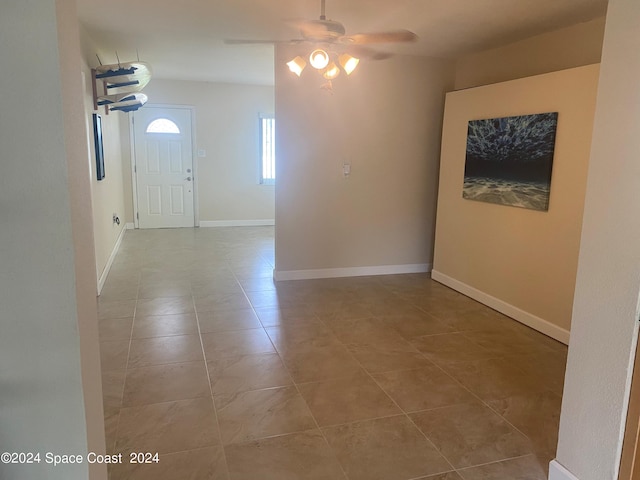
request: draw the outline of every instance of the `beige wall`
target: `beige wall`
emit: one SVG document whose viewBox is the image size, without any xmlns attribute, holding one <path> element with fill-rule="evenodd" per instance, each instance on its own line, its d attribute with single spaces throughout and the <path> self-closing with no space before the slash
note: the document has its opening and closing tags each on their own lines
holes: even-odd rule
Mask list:
<svg viewBox="0 0 640 480">
<path fill-rule="evenodd" d="M 563 341 L 568 341 L 578 256 L 583 205 L 599 66 L 594 65 L 447 94 L 443 132 L 434 267 L 434 277 L 511 315 Z M 468 120 L 538 113 L 559 111 L 555 154 L 553 164 L 549 211 L 543 212 L 467 200 L 462 198 Z"/>
<path fill-rule="evenodd" d="M 81 40 L 83 48 L 83 56 L 82 69 L 84 81 L 84 96 L 86 131 L 86 155 L 90 170 L 91 187 L 93 206 L 93 213 L 95 248 L 97 276 L 104 278 L 105 270 L 118 240 L 126 224 L 123 159 L 122 155 L 121 124 L 127 125 L 127 114 L 122 112 L 112 112 L 106 116 L 103 106 L 96 112 L 93 107 L 91 67 L 96 66 L 95 46 L 84 30 L 81 30 Z M 104 149 L 105 177 L 102 181 L 97 181 L 96 170 L 92 113 L 97 113 L 102 116 Z M 121 220 L 120 225 L 115 224 L 112 219 L 115 212 Z M 97 83 L 100 92 L 101 83 Z"/>
<path fill-rule="evenodd" d="M 589 169 L 570 344 L 560 426 L 557 461 L 581 480 L 612 480 L 617 478 L 638 327 L 638 300 L 640 289 L 640 189 L 640 136 L 637 129 L 640 124 L 640 43 L 640 3 L 635 0 L 610 0 L 608 10 Z M 554 476 L 553 479 L 566 479 L 566 476 Z"/>
<path fill-rule="evenodd" d="M 100 375 L 97 359 L 95 276 L 85 137 L 82 118 L 83 114 L 78 36 L 74 1 L 44 0 L 37 2 L 6 0 L 0 6 L 0 56 L 3 66 L 0 87 L 7 95 L 0 95 L 0 109 L 12 115 L 0 115 L 0 158 L 4 167 L 0 182 L 0 217 L 4 225 L 0 230 L 0 393 L 0 452 L 63 452 L 85 454 L 91 449 L 100 450 L 103 446 Z M 90 471 L 88 464 L 51 466 L 43 462 L 31 465 L 0 464 L 0 478 L 7 480 L 38 478 L 74 480 L 106 479 L 106 467 Z"/>
<path fill-rule="evenodd" d="M 291 74 L 284 65 L 293 55 L 284 48 L 278 48 L 276 55 L 276 94 L 278 178 L 276 188 L 276 278 L 289 278 L 293 275 L 318 276 L 374 272 L 376 267 L 424 268 L 431 263 L 439 149 L 444 93 L 452 85 L 453 67 L 446 62 L 412 57 L 399 57 L 379 62 L 363 60 L 351 77 L 338 77 L 332 94 L 319 88 L 323 80 L 315 71 L 305 71 L 300 79 Z M 351 163 L 351 174 L 347 179 L 343 174 L 343 162 Z"/>
<path fill-rule="evenodd" d="M 533 37 L 501 47 L 464 56 L 456 62 L 456 71 L 455 90 L 494 83 L 591 64 L 599 63 L 601 55 L 605 18 L 599 18 L 591 21 Z"/>
<path fill-rule="evenodd" d="M 206 226 L 210 222 L 231 222 L 274 219 L 274 187 L 258 184 L 259 114 L 274 114 L 274 87 L 153 79 L 145 89 L 150 104 L 167 104 L 195 106 L 196 150 L 206 150 L 206 158 L 197 158 L 197 186 L 200 222 Z"/>
<path fill-rule="evenodd" d="M 96 276 L 96 258 L 94 246 L 94 238 L 91 184 L 88 179 L 92 170 L 87 160 L 86 124 L 81 114 L 85 108 L 83 99 L 79 94 L 83 89 L 81 70 L 82 62 L 78 21 L 74 1 L 56 0 L 63 103 L 63 117 L 68 170 L 70 205 L 75 263 L 76 306 L 80 344 L 80 356 L 87 434 L 87 451 L 106 452 L 104 424 L 100 356 L 98 345 L 98 326 L 95 282 Z M 88 466 L 90 479 L 95 480 L 108 478 L 105 465 L 93 464 Z"/>
</svg>

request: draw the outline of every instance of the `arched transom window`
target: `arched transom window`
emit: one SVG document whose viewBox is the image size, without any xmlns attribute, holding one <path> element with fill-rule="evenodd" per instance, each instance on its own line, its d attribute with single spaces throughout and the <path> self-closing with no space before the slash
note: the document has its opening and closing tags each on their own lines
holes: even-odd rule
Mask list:
<svg viewBox="0 0 640 480">
<path fill-rule="evenodd" d="M 159 118 L 154 120 L 147 126 L 146 133 L 160 133 L 179 134 L 180 130 L 178 126 L 172 120 L 165 118 Z"/>
</svg>

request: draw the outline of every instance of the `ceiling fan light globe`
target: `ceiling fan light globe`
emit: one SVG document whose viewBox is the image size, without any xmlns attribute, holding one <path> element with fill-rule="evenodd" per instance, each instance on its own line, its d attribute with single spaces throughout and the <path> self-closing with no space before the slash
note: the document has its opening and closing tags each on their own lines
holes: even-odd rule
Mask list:
<svg viewBox="0 0 640 480">
<path fill-rule="evenodd" d="M 360 60 L 359 59 L 348 54 L 345 53 L 339 56 L 339 62 L 342 67 L 347 75 L 349 75 L 354 71 L 358 64 Z"/>
<path fill-rule="evenodd" d="M 287 62 L 287 65 L 291 72 L 295 74 L 299 77 L 306 66 L 306 62 L 305 61 L 302 57 L 298 56 L 291 60 L 292 61 Z"/>
<path fill-rule="evenodd" d="M 321 49 L 315 49 L 310 55 L 309 59 L 311 66 L 319 70 L 326 68 L 329 62 L 329 54 L 325 51 Z"/>
<path fill-rule="evenodd" d="M 329 80 L 332 80 L 339 76 L 340 72 L 340 68 L 333 62 L 331 62 L 326 68 L 323 72 L 323 77 Z"/>
</svg>

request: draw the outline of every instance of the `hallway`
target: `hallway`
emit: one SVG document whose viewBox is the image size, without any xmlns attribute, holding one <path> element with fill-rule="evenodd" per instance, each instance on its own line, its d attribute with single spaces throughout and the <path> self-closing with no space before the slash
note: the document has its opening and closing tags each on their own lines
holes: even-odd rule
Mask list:
<svg viewBox="0 0 640 480">
<path fill-rule="evenodd" d="M 567 347 L 419 274 L 282 282 L 273 284 L 274 227 L 231 227 L 225 228 L 127 231 L 99 300 L 99 320 L 107 451 L 124 454 L 125 463 L 110 469 L 110 480 L 306 480 L 543 480 L 555 452 Z M 159 464 L 128 465 L 128 452 L 159 452 Z"/>
</svg>

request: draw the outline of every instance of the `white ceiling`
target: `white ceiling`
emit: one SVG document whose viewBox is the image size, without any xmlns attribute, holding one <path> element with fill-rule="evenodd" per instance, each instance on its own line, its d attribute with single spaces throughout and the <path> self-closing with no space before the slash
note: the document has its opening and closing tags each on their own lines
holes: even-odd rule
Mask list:
<svg viewBox="0 0 640 480">
<path fill-rule="evenodd" d="M 265 39 L 285 40 L 299 37 L 299 33 L 282 20 L 296 18 L 318 19 L 321 0 L 77 0 L 80 21 L 97 45 L 102 63 L 116 63 L 115 51 L 122 61 L 134 60 L 138 50 L 140 59 L 151 64 L 156 78 L 165 78 L 272 85 L 274 80 L 273 45 L 224 45 L 223 39 Z M 405 28 L 414 32 L 420 37 L 416 44 L 400 45 L 385 49 L 400 54 L 452 58 L 603 16 L 606 12 L 607 0 L 327 0 L 326 10 L 327 18 L 343 22 L 349 34 Z"/>
</svg>

